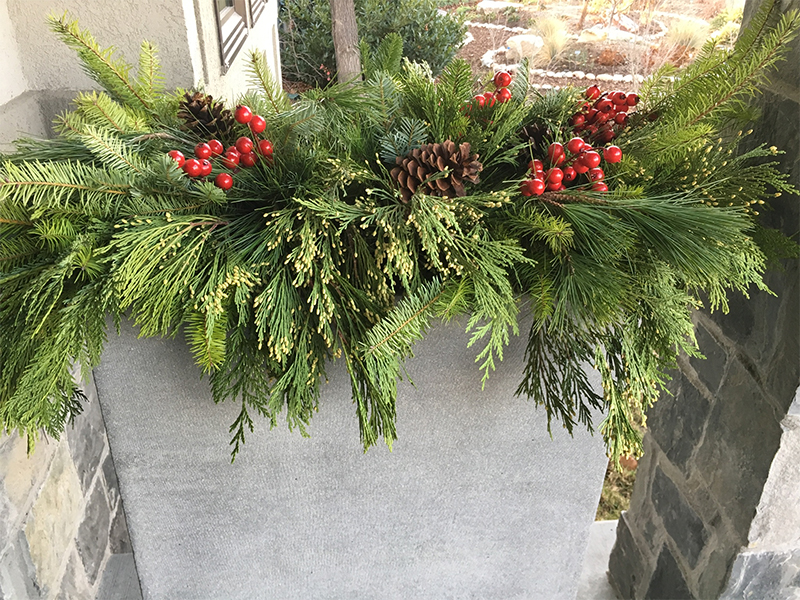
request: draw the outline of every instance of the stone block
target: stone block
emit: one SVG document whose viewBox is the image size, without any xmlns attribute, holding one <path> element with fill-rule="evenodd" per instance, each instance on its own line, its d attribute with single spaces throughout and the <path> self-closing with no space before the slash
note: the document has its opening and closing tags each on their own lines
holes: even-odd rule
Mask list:
<svg viewBox="0 0 800 600">
<path fill-rule="evenodd" d="M 105 428 L 100 407 L 93 384 L 85 388 L 88 401 L 83 403 L 83 412 L 76 417 L 72 425 L 67 427 L 67 436 L 73 460 L 81 481 L 82 490 L 87 493 L 93 479 L 100 466 L 107 444 Z"/>
<path fill-rule="evenodd" d="M 773 460 L 767 481 L 763 489 L 756 515 L 752 522 L 749 534 L 750 544 L 763 548 L 800 548 L 800 420 L 800 418 L 796 416 L 788 416 L 782 421 L 783 433 L 779 449 Z"/>
<path fill-rule="evenodd" d="M 643 561 L 643 555 L 632 534 L 628 521 L 627 512 L 623 512 L 618 522 L 617 529 L 617 537 L 609 558 L 609 580 L 622 598 L 636 598 L 638 589 L 642 587 L 641 582 L 646 578 L 650 571 L 650 567 Z"/>
<path fill-rule="evenodd" d="M 65 444 L 61 444 L 56 452 L 48 476 L 34 505 L 25 526 L 25 533 L 30 550 L 31 557 L 36 570 L 36 580 L 40 586 L 55 590 L 59 583 L 61 565 L 72 541 L 76 525 L 81 517 L 81 508 L 83 497 L 79 479 Z"/>
<path fill-rule="evenodd" d="M 18 516 L 24 515 L 30 502 L 40 486 L 46 474 L 48 466 L 58 446 L 57 442 L 40 439 L 34 452 L 29 456 L 27 452 L 27 444 L 25 438 L 15 434 L 10 434 L 0 449 L 0 495 L 5 495 L 9 519 L 14 519 Z"/>
<path fill-rule="evenodd" d="M 96 485 L 87 503 L 82 521 L 80 525 L 76 539 L 76 546 L 86 572 L 86 577 L 92 586 L 96 580 L 99 570 L 108 548 L 109 534 L 109 527 L 111 519 L 109 506 L 102 486 Z"/>
<path fill-rule="evenodd" d="M 738 550 L 735 545 L 724 541 L 716 540 L 714 548 L 704 566 L 699 570 L 698 585 L 698 594 L 699 598 L 718 598 L 728 580 L 731 567 Z"/>
<path fill-rule="evenodd" d="M 789 551 L 779 552 L 745 552 L 739 555 L 734 563 L 729 583 L 722 595 L 720 600 L 783 600 L 800 596 L 800 588 L 797 581 L 800 576 L 800 548 Z"/>
<path fill-rule="evenodd" d="M 784 261 L 785 270 L 768 274 L 767 283 L 779 296 L 781 303 L 780 310 L 774 317 L 779 326 L 772 354 L 767 360 L 768 364 L 765 374 L 765 386 L 769 394 L 778 401 L 779 406 L 784 410 L 791 404 L 795 390 L 800 382 L 800 308 L 800 261 Z M 800 229 L 800 214 L 794 220 L 795 231 Z M 792 202 L 796 208 L 800 206 L 800 199 L 793 197 Z"/>
<path fill-rule="evenodd" d="M 117 554 L 111 556 L 106 565 L 97 594 L 96 600 L 142 600 L 142 594 L 134 560 L 133 554 Z"/>
<path fill-rule="evenodd" d="M 56 600 L 85 600 L 94 598 L 92 587 L 87 580 L 82 562 L 74 548 L 71 553 L 64 577 L 62 581 L 60 590 Z"/>
<path fill-rule="evenodd" d="M 37 600 L 43 597 L 47 590 L 40 588 L 36 581 L 36 572 L 30 555 L 28 543 L 23 533 L 19 532 L 13 539 L 9 539 L 6 551 L 0 558 L 0 600 Z"/>
<path fill-rule="evenodd" d="M 127 523 L 122 502 L 120 502 L 117 507 L 111 526 L 109 536 L 109 549 L 112 554 L 123 554 L 132 552 Z"/>
<path fill-rule="evenodd" d="M 678 550 L 687 561 L 690 567 L 694 568 L 709 536 L 708 532 L 703 522 L 676 486 L 658 466 L 655 473 L 652 485 L 652 496 L 655 509 L 661 518 L 667 532 L 675 543 Z"/>
<path fill-rule="evenodd" d="M 713 395 L 718 388 L 724 373 L 727 361 L 727 354 L 724 348 L 720 346 L 708 331 L 701 324 L 695 327 L 695 333 L 699 348 L 705 357 L 704 359 L 694 357 L 690 358 L 690 364 L 693 366 L 702 382 Z"/>
<path fill-rule="evenodd" d="M 706 421 L 710 412 L 711 401 L 702 393 L 681 373 L 675 377 L 679 382 L 677 391 L 673 397 L 662 396 L 648 412 L 648 420 L 649 432 L 670 461 L 686 473 L 688 462 L 694 452 L 695 448 L 701 441 Z"/>
<path fill-rule="evenodd" d="M 113 508 L 120 496 L 119 487 L 116 471 L 111 453 L 109 452 L 104 460 L 102 468 L 108 497 L 109 501 L 109 505 Z"/>
<path fill-rule="evenodd" d="M 664 545 L 659 555 L 658 560 L 645 596 L 649 600 L 695 600 L 695 596 L 690 591 L 683 574 L 668 546 Z"/>
<path fill-rule="evenodd" d="M 694 464 L 698 474 L 706 482 L 709 491 L 725 513 L 739 538 L 739 545 L 745 545 L 752 520 L 774 456 L 779 446 L 782 431 L 770 404 L 766 400 L 756 383 L 738 361 L 733 361 L 718 394 L 718 398 L 712 409 L 704 439 L 697 452 Z"/>
</svg>

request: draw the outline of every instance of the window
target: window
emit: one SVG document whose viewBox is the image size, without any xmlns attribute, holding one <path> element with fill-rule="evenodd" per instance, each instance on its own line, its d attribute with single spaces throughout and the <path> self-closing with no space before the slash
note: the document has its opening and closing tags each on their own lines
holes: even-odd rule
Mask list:
<svg viewBox="0 0 800 600">
<path fill-rule="evenodd" d="M 254 21 L 252 17 L 250 3 L 246 0 L 215 0 L 220 42 L 223 73 L 227 71 L 237 54 L 244 44 L 248 34 L 248 28 L 252 26 Z M 251 0 L 255 3 L 261 3 L 261 0 Z M 258 14 L 263 11 L 263 6 Z"/>
</svg>

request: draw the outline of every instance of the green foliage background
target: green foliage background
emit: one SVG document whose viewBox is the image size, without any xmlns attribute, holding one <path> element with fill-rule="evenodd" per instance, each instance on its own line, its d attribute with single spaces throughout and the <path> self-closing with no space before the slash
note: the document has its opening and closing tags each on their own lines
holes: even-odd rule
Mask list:
<svg viewBox="0 0 800 600">
<path fill-rule="evenodd" d="M 376 50 L 384 38 L 391 33 L 399 35 L 403 42 L 403 54 L 412 61 L 428 63 L 434 74 L 438 74 L 452 59 L 463 41 L 466 29 L 461 18 L 439 12 L 436 0 L 355 0 L 356 15 L 360 38 L 372 51 Z M 287 0 L 281 7 L 280 17 L 283 23 L 281 38 L 281 57 L 283 73 L 292 78 L 309 83 L 325 85 L 337 72 L 331 30 L 330 3 L 311 0 Z"/>
<path fill-rule="evenodd" d="M 55 140 L 21 140 L 0 166 L 0 417 L 3 429 L 26 434 L 31 445 L 43 430 L 56 438 L 82 405 L 70 369 L 76 361 L 86 374 L 99 362 L 106 335 L 106 317 L 133 319 L 143 336 L 185 336 L 198 364 L 208 373 L 214 399 L 242 405 L 231 430 L 234 457 L 260 414 L 274 426 L 282 418 L 302 432 L 316 409 L 327 363 L 343 359 L 351 378 L 355 411 L 365 449 L 383 438 L 389 446 L 396 437 L 396 382 L 414 344 L 434 321 L 464 314 L 478 368 L 489 378 L 511 335 L 527 335 L 526 366 L 518 391 L 571 431 L 577 424 L 592 428 L 591 408 L 605 412 L 600 428 L 613 458 L 641 451 L 641 437 L 633 422 L 659 395 L 680 351 L 697 356 L 690 312 L 706 299 L 711 309 L 727 309 L 727 295 L 761 287 L 767 259 L 756 238 L 777 247 L 775 234 L 762 235 L 754 217 L 770 194 L 793 191 L 772 159 L 778 150 L 761 146 L 741 153 L 742 127 L 753 115 L 747 104 L 796 32 L 800 18 L 792 12 L 771 24 L 771 6 L 765 6 L 731 51 L 708 44 L 697 61 L 681 72 L 662 70 L 645 83 L 638 109 L 618 139 L 624 159 L 605 166 L 610 193 L 594 193 L 583 187 L 526 198 L 518 192 L 531 157 L 542 158 L 547 143 L 572 137 L 567 121 L 583 102 L 582 91 L 567 89 L 541 95 L 530 90 L 525 76 L 515 78 L 511 101 L 482 109 L 470 103 L 477 86 L 466 62 L 452 61 L 435 81 L 429 66 L 400 60 L 400 36 L 388 36 L 374 52 L 364 46 L 365 82 L 310 90 L 293 104 L 271 78 L 262 54 L 251 55 L 251 91 L 240 100 L 265 117 L 275 158 L 234 174 L 235 186 L 226 193 L 207 181 L 189 179 L 165 153 L 174 148 L 189 156 L 202 137 L 182 129 L 176 112 L 182 93 L 163 90 L 154 47 L 145 42 L 135 69 L 117 58 L 66 17 L 51 19 L 53 30 L 77 52 L 86 70 L 105 90 L 78 96 L 74 110 L 58 118 Z M 421 188 L 406 202 L 390 173 L 398 158 L 425 143 L 465 143 L 484 165 L 480 180 L 462 197 L 426 195 Z M 603 396 L 591 389 L 584 368 L 589 362 L 602 374 Z M 545 133 L 541 145 L 519 136 L 523 125 Z M 530 331 L 520 332 L 516 321 L 523 310 L 534 320 Z M 243 125 L 224 144 L 248 131 Z M 433 176 L 452 177 L 448 166 Z"/>
</svg>

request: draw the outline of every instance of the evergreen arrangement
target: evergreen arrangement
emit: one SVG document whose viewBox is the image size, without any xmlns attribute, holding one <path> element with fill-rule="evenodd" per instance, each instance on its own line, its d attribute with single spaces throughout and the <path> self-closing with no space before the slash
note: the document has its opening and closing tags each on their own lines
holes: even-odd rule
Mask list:
<svg viewBox="0 0 800 600">
<path fill-rule="evenodd" d="M 326 367 L 332 359 L 346 362 L 363 447 L 395 440 L 396 383 L 415 343 L 435 320 L 464 315 L 478 367 L 489 378 L 511 335 L 527 335 L 526 365 L 518 390 L 570 431 L 578 424 L 591 428 L 593 408 L 606 414 L 599 427 L 613 458 L 640 452 L 640 435 L 632 423 L 658 396 L 680 351 L 698 357 L 690 314 L 698 306 L 726 310 L 726 295 L 765 287 L 766 248 L 791 250 L 791 242 L 759 227 L 754 217 L 771 194 L 793 191 L 771 157 L 779 151 L 761 145 L 745 153 L 736 150 L 753 115 L 746 103 L 781 56 L 800 22 L 796 12 L 774 20 L 767 5 L 728 52 L 708 43 L 695 63 L 680 71 L 661 69 L 635 94 L 593 87 L 536 93 L 528 87 L 526 74 L 499 73 L 481 94 L 466 62 L 452 61 L 436 80 L 425 65 L 402 60 L 402 42 L 392 35 L 366 57 L 363 83 L 310 90 L 293 104 L 270 77 L 263 55 L 251 55 L 252 90 L 231 107 L 199 91 L 164 91 L 155 48 L 144 42 L 137 67 L 127 65 L 66 17 L 51 19 L 52 28 L 76 53 L 102 91 L 78 95 L 74 110 L 57 118 L 58 137 L 52 140 L 22 139 L 0 164 L 0 415 L 4 431 L 26 433 L 31 447 L 42 430 L 56 438 L 81 407 L 81 394 L 70 373 L 75 362 L 87 373 L 99 362 L 107 332 L 106 317 L 132 319 L 145 337 L 184 335 L 217 400 L 237 401 L 242 408 L 231 428 L 234 457 L 260 414 L 274 426 L 280 418 L 303 432 L 317 407 Z M 601 372 L 604 394 L 594 393 L 583 370 L 588 363 Z M 518 331 L 522 314 L 533 318 L 530 331 Z"/>
</svg>

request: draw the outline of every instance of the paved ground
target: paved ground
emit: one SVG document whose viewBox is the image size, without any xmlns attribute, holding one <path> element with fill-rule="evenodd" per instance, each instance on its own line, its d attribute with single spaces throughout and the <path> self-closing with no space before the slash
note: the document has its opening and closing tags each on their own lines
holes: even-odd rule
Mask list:
<svg viewBox="0 0 800 600">
<path fill-rule="evenodd" d="M 588 544 L 579 581 L 578 590 L 576 600 L 617 600 L 618 597 L 608 581 L 607 574 L 609 557 L 616 538 L 617 520 L 612 520 L 594 522 L 590 528 Z"/>
</svg>

